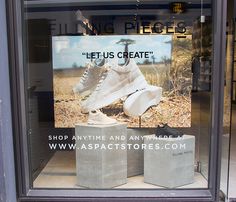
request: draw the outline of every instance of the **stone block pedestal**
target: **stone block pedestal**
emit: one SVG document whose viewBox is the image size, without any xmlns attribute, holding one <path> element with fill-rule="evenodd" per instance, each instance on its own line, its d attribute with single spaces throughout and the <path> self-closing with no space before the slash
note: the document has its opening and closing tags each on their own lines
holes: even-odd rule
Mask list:
<svg viewBox="0 0 236 202">
<path fill-rule="evenodd" d="M 144 137 L 144 143 L 147 147 L 144 152 L 144 182 L 148 183 L 169 188 L 173 188 L 193 183 L 194 179 L 194 167 L 195 145 L 195 136 L 185 135 L 181 138 L 155 138 L 155 135 L 149 135 Z"/>
<path fill-rule="evenodd" d="M 104 125 L 96 125 L 78 124 L 75 126 L 76 146 L 76 159 L 77 181 L 78 186 L 97 189 L 112 188 L 126 183 L 127 181 L 127 128 L 126 124 Z"/>
<path fill-rule="evenodd" d="M 131 146 L 129 150 L 127 146 L 127 173 L 128 177 L 136 176 L 139 175 L 143 175 L 144 169 L 144 152 L 141 148 L 141 146 L 144 142 L 144 136 L 150 134 L 149 131 L 149 129 L 144 129 L 139 128 L 135 129 L 127 129 L 127 144 L 130 144 L 135 145 L 135 144 L 139 145 L 139 149 L 135 149 L 132 147 Z"/>
</svg>

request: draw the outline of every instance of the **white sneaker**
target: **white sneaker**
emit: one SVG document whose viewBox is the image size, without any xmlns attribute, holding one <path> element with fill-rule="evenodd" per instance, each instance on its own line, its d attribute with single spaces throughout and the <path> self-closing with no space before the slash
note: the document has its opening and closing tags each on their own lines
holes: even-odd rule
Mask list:
<svg viewBox="0 0 236 202">
<path fill-rule="evenodd" d="M 81 103 L 81 108 L 84 113 L 101 108 L 107 106 L 111 104 L 115 101 L 132 93 L 138 90 L 144 89 L 148 85 L 143 75 L 136 64 L 135 61 L 130 59 L 129 63 L 124 66 L 115 65 L 117 66 L 112 66 L 106 74 L 104 74 L 95 90 L 88 99 Z"/>
<path fill-rule="evenodd" d="M 110 125 L 115 124 L 118 122 L 115 119 L 111 118 L 101 112 L 102 111 L 97 110 L 93 110 L 95 111 L 90 111 L 89 113 L 88 120 L 88 124 L 93 125 Z"/>
<path fill-rule="evenodd" d="M 142 90 L 136 92 L 129 96 L 126 100 L 123 105 L 123 110 L 126 115 L 131 116 L 141 116 L 149 107 L 157 105 L 160 101 L 162 96 L 162 89 L 161 87 L 153 86 L 149 85 L 149 86 Z"/>
<path fill-rule="evenodd" d="M 86 96 L 92 93 L 92 92 L 96 87 L 101 77 L 102 72 L 108 67 L 108 64 L 105 64 L 105 60 L 103 60 L 98 66 L 95 62 L 91 62 L 83 74 L 80 80 L 80 82 L 73 87 L 73 92 L 81 94 L 81 96 Z"/>
</svg>

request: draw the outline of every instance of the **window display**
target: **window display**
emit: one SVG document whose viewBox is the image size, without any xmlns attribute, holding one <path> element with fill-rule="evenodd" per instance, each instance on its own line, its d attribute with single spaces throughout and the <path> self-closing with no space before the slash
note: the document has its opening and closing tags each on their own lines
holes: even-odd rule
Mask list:
<svg viewBox="0 0 236 202">
<path fill-rule="evenodd" d="M 31 132 L 29 136 L 30 166 L 31 184 L 33 188 L 113 189 L 206 188 L 208 185 L 209 139 L 211 119 L 211 50 L 211 3 L 196 1 L 181 4 L 165 1 L 138 1 L 84 2 L 62 3 L 55 7 L 49 4 L 38 5 L 27 1 L 25 12 L 25 28 L 27 45 L 25 70 L 27 74 L 28 110 L 28 127 Z"/>
</svg>

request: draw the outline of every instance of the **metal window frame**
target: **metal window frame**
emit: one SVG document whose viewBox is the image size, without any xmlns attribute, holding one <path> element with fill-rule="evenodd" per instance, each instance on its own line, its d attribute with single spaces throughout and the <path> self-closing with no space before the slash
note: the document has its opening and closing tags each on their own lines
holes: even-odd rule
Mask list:
<svg viewBox="0 0 236 202">
<path fill-rule="evenodd" d="M 0 25 L 1 29 L 0 40 L 0 84 L 1 88 L 0 93 L 0 201 L 7 201 L 16 202 L 16 193 L 15 178 L 14 155 L 13 144 L 14 146 L 13 140 L 11 109 L 10 85 L 9 74 L 8 46 L 7 39 L 8 41 L 7 31 L 6 8 L 5 1 L 0 1 Z"/>
<path fill-rule="evenodd" d="M 221 140 L 223 117 L 224 72 L 226 28 L 226 23 L 227 1 L 223 0 L 212 0 L 213 22 L 213 63 L 214 67 L 212 89 L 212 116 L 211 141 L 210 151 L 209 176 L 209 189 L 201 189 L 147 190 L 84 190 L 59 189 L 32 189 L 30 186 L 28 149 L 27 148 L 27 119 L 25 106 L 27 102 L 26 97 L 24 78 L 25 78 L 24 66 L 23 43 L 24 45 L 22 28 L 23 0 L 7 0 L 9 44 L 10 49 L 9 53 L 10 61 L 11 84 L 13 119 L 13 127 L 15 143 L 17 174 L 19 201 L 92 201 L 96 200 L 101 201 L 163 201 L 219 201 L 221 162 Z"/>
</svg>

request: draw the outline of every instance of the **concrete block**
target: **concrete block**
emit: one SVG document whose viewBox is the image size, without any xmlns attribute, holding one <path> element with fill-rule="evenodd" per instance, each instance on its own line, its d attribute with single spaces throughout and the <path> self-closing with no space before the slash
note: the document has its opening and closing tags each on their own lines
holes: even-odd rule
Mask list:
<svg viewBox="0 0 236 202">
<path fill-rule="evenodd" d="M 195 136 L 185 135 L 181 138 L 156 138 L 155 135 L 150 135 L 144 137 L 144 143 L 147 147 L 144 151 L 144 182 L 148 183 L 169 188 L 173 188 L 193 183 L 194 181 L 194 167 L 195 145 Z"/>
<path fill-rule="evenodd" d="M 149 129 L 144 129 L 139 128 L 135 129 L 127 129 L 127 142 L 128 146 L 130 144 L 132 145 L 129 150 L 129 147 L 127 147 L 127 176 L 130 177 L 138 175 L 142 175 L 144 171 L 144 152 L 141 148 L 141 146 L 144 142 L 144 136 L 149 134 Z M 132 146 L 136 144 L 140 145 L 139 146 L 139 149 L 136 149 Z"/>
<path fill-rule="evenodd" d="M 78 186 L 83 186 L 83 187 L 100 189 L 106 188 L 110 188 L 118 186 L 126 183 L 127 181 L 127 128 L 126 124 L 104 125 L 95 125 L 79 124 L 75 126 L 76 144 L 76 160 L 77 178 L 77 182 Z"/>
</svg>

